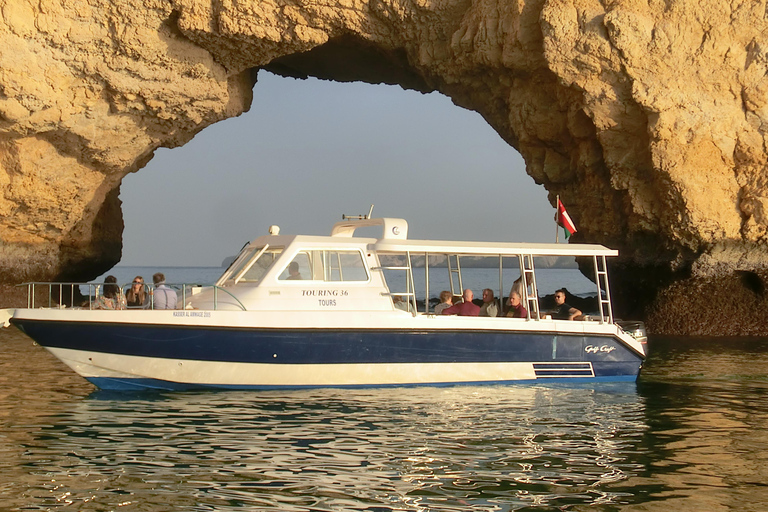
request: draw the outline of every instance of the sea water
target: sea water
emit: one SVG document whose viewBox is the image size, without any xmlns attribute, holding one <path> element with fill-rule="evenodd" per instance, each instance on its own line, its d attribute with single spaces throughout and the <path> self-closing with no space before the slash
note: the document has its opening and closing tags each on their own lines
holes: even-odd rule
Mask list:
<svg viewBox="0 0 768 512">
<path fill-rule="evenodd" d="M 637 383 L 566 386 L 528 385 L 348 390 L 329 389 L 261 392 L 114 393 L 98 391 L 14 328 L 0 330 L 0 510 L 154 511 L 159 510 L 210 511 L 534 511 L 768 511 L 768 406 L 768 339 L 650 338 L 651 355 Z"/>
<path fill-rule="evenodd" d="M 693 512 L 729 510 L 768 511 L 768 338 L 650 338 L 650 355 L 636 384 L 467 386 L 346 390 L 331 389 L 260 392 L 113 393 L 99 391 L 14 328 L 0 329 L 0 510 L 154 511 L 159 510 L 210 511 L 260 510 L 271 511 L 660 511 Z M 172 282 L 213 282 L 222 270 L 118 267 L 110 271 L 122 282 L 162 270 Z M 477 279 L 498 279 L 498 272 L 479 268 Z M 564 277 L 555 272 L 551 287 L 565 286 Z"/>
</svg>

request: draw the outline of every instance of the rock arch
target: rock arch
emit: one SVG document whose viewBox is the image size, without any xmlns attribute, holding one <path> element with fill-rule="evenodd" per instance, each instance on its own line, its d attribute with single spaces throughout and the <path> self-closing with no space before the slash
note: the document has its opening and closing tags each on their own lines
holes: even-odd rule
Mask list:
<svg viewBox="0 0 768 512">
<path fill-rule="evenodd" d="M 462 107 L 478 111 L 501 136 L 524 156 L 529 174 L 553 195 L 564 197 L 580 228 L 577 240 L 601 242 L 621 249 L 620 288 L 631 287 L 620 306 L 636 315 L 650 304 L 650 318 L 660 330 L 692 332 L 694 324 L 668 323 L 666 312 L 694 287 L 701 294 L 716 293 L 736 270 L 765 274 L 765 243 L 768 232 L 765 134 L 768 115 L 768 50 L 765 2 L 703 0 L 598 2 L 591 0 L 343 0 L 332 2 L 269 0 L 242 2 L 96 0 L 86 3 L 0 0 L 0 190 L 0 281 L 90 278 L 119 261 L 122 223 L 117 194 L 122 177 L 143 167 L 158 147 L 179 147 L 208 125 L 248 110 L 257 69 L 265 68 L 282 75 L 395 84 L 420 91 L 440 91 Z M 765 318 L 757 315 L 752 324 L 765 327 Z"/>
</svg>

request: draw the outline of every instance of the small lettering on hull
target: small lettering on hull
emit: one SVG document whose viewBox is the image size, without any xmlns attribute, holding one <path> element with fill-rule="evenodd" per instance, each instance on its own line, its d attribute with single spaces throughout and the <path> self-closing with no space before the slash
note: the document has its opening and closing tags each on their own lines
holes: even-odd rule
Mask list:
<svg viewBox="0 0 768 512">
<path fill-rule="evenodd" d="M 604 345 L 600 346 L 588 345 L 585 348 L 585 352 L 590 353 L 610 353 L 617 349 L 615 346 Z"/>
<path fill-rule="evenodd" d="M 211 312 L 209 311 L 181 310 L 183 311 L 173 311 L 173 317 L 186 317 L 207 318 L 211 318 Z"/>
</svg>

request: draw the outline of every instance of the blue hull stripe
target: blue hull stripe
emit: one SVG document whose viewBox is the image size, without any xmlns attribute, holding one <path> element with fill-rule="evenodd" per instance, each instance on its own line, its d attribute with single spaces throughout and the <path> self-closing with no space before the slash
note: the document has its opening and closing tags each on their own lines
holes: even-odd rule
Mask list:
<svg viewBox="0 0 768 512">
<path fill-rule="evenodd" d="M 293 330 L 188 327 L 184 326 L 83 323 L 14 319 L 14 323 L 42 346 L 98 353 L 178 360 L 281 365 L 412 363 L 535 363 L 534 370 L 536 377 L 548 380 L 634 380 L 639 373 L 643 359 L 619 340 L 609 336 L 533 332 L 464 330 L 450 331 L 297 329 Z M 91 381 L 104 389 L 148 388 L 177 389 L 176 385 L 162 381 L 152 383 L 139 379 L 119 379 L 94 376 Z M 183 390 L 196 387 L 179 384 Z"/>
<path fill-rule="evenodd" d="M 42 346 L 105 353 L 186 360 L 283 364 L 404 363 L 477 362 L 524 362 L 539 361 L 611 363 L 632 363 L 637 368 L 643 359 L 617 339 L 607 336 L 510 331 L 446 330 L 419 331 L 405 330 L 331 330 L 321 329 L 283 330 L 212 328 L 119 324 L 81 323 L 14 319 L 14 323 Z M 589 351 L 589 347 L 608 347 L 610 351 Z"/>
</svg>

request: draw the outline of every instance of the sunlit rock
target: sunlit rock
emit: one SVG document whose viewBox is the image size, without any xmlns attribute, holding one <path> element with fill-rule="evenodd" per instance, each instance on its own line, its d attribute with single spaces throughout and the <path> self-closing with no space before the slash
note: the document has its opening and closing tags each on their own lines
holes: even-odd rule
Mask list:
<svg viewBox="0 0 768 512">
<path fill-rule="evenodd" d="M 574 241 L 601 242 L 622 250 L 615 287 L 620 309 L 637 317 L 662 289 L 665 301 L 674 300 L 670 283 L 690 276 L 706 288 L 745 270 L 760 275 L 768 264 L 763 255 L 768 234 L 768 197 L 765 138 L 768 115 L 768 30 L 765 1 L 717 0 L 642 1 L 548 0 L 340 0 L 333 2 L 266 0 L 215 2 L 196 0 L 126 0 L 52 1 L 0 0 L 0 281 L 9 285 L 27 279 L 94 278 L 120 259 L 122 223 L 117 195 L 122 177 L 143 167 L 157 148 L 182 146 L 204 127 L 248 110 L 257 69 L 265 68 L 282 75 L 394 84 L 421 91 L 440 91 L 462 107 L 478 111 L 525 158 L 528 173 L 554 196 L 560 194 L 579 228 Z"/>
</svg>

